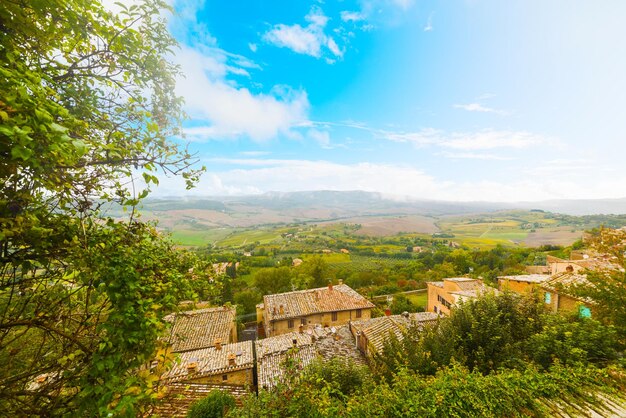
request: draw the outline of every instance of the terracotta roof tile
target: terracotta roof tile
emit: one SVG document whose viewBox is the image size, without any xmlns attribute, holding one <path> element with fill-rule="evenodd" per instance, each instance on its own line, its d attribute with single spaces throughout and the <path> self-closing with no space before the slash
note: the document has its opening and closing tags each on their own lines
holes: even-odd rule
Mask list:
<svg viewBox="0 0 626 418">
<path fill-rule="evenodd" d="M 372 308 L 376 306 L 344 283 L 332 287 L 332 290 L 328 287 L 304 290 L 264 296 L 265 316 L 268 322 L 271 321 L 306 316 L 317 313 Z M 280 308 L 282 305 L 282 314 Z"/>
<path fill-rule="evenodd" d="M 302 333 L 293 332 L 256 341 L 258 383 L 259 387 L 271 388 L 284 379 L 286 368 L 286 361 L 290 359 L 295 362 L 298 369 L 303 369 L 317 357 L 326 359 L 337 358 L 344 360 L 351 360 L 357 364 L 364 364 L 364 360 L 354 345 L 354 340 L 348 328 L 346 324 L 345 326 L 325 328 L 319 326 L 308 329 Z M 296 339 L 296 346 L 292 343 Z"/>
<path fill-rule="evenodd" d="M 169 315 L 165 319 L 173 323 L 170 334 L 169 341 L 174 352 L 179 352 L 204 348 L 213 346 L 218 339 L 224 344 L 229 342 L 231 329 L 236 317 L 236 308 L 218 307 L 181 312 L 176 314 Z"/>
<path fill-rule="evenodd" d="M 362 332 L 373 347 L 375 352 L 381 352 L 385 343 L 391 335 L 401 341 L 404 337 L 404 333 L 412 324 L 422 328 L 424 324 L 437 320 L 438 315 L 431 312 L 423 312 L 404 315 L 395 315 L 375 318 L 362 321 L 352 321 L 351 326 L 358 332 Z"/>
</svg>

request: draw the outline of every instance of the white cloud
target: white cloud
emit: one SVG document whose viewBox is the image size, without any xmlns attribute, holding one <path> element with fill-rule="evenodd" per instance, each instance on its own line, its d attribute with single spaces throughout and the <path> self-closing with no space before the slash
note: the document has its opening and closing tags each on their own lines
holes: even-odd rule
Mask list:
<svg viewBox="0 0 626 418">
<path fill-rule="evenodd" d="M 502 115 L 506 115 L 506 112 L 492 108 L 484 106 L 479 103 L 471 103 L 467 104 L 454 104 L 453 107 L 455 108 L 462 109 L 467 111 L 476 112 L 493 113 Z"/>
<path fill-rule="evenodd" d="M 454 133 L 449 136 L 442 139 L 439 145 L 446 148 L 461 150 L 482 150 L 500 148 L 510 148 L 519 149 L 550 142 L 554 142 L 551 139 L 543 136 L 526 132 L 485 130 L 473 133 Z"/>
<path fill-rule="evenodd" d="M 315 129 L 309 129 L 307 133 L 309 137 L 315 141 L 323 148 L 331 148 L 330 139 L 330 135 L 328 131 L 323 131 Z"/>
<path fill-rule="evenodd" d="M 355 126 L 355 128 L 368 130 L 378 137 L 395 142 L 406 142 L 415 144 L 417 146 L 434 146 L 451 149 L 460 150 L 486 150 L 500 148 L 510 148 L 519 149 L 542 144 L 558 144 L 557 140 L 542 135 L 521 131 L 501 131 L 488 129 L 475 132 L 463 132 L 447 133 L 443 131 L 430 128 L 423 129 L 416 132 L 399 132 L 380 130 L 372 130 L 368 128 L 363 128 Z"/>
<path fill-rule="evenodd" d="M 431 12 L 429 16 L 426 24 L 423 29 L 423 31 L 428 32 L 433 31 L 434 29 L 432 19 L 433 21 L 434 12 Z"/>
<path fill-rule="evenodd" d="M 160 176 L 160 186 L 155 191 L 154 196 L 191 196 L 256 194 L 271 191 L 336 190 L 362 190 L 382 193 L 386 195 L 407 196 L 413 198 L 458 201 L 534 201 L 561 198 L 602 198 L 615 197 L 615 190 L 622 190 L 626 179 L 623 173 L 614 173 L 603 182 L 598 182 L 597 177 L 584 175 L 585 171 L 573 177 L 570 172 L 557 172 L 548 177 L 541 173 L 534 174 L 530 172 L 511 181 L 497 180 L 479 180 L 451 181 L 433 176 L 418 168 L 410 166 L 362 162 L 354 164 L 342 164 L 326 161 L 259 159 L 211 159 L 209 166 L 226 165 L 226 170 L 208 172 L 202 177 L 198 187 L 189 192 L 185 191 L 181 179 Z"/>
<path fill-rule="evenodd" d="M 343 22 L 358 22 L 366 19 L 366 17 L 362 12 L 354 11 L 341 11 L 340 15 Z"/>
<path fill-rule="evenodd" d="M 185 77 L 177 82 L 177 93 L 185 98 L 185 109 L 196 120 L 206 124 L 203 126 L 185 129 L 185 132 L 192 141 L 245 136 L 257 141 L 263 141 L 273 138 L 280 133 L 288 134 L 290 130 L 306 121 L 309 104 L 306 92 L 279 85 L 266 94 L 256 94 L 244 87 L 240 87 L 228 80 L 227 76 L 233 74 L 243 75 L 245 71 L 235 64 L 251 66 L 253 64 L 234 55 L 236 63 L 229 65 L 233 58 L 225 55 L 219 50 L 205 48 L 201 50 L 182 47 L 174 59 L 181 67 Z"/>
<path fill-rule="evenodd" d="M 238 154 L 251 157 L 268 155 L 271 154 L 269 151 L 242 151 Z"/>
<path fill-rule="evenodd" d="M 399 7 L 403 10 L 407 10 L 412 7 L 415 1 L 413 0 L 391 0 L 391 2 L 395 5 Z"/>
<path fill-rule="evenodd" d="M 257 44 L 253 43 L 249 43 L 248 45 L 249 49 L 253 52 L 257 52 L 258 47 Z"/>
<path fill-rule="evenodd" d="M 263 35 L 263 40 L 278 47 L 287 48 L 297 53 L 312 56 L 318 58 L 322 57 L 325 50 L 329 50 L 333 57 L 341 58 L 344 54 L 333 38 L 325 34 L 324 30 L 328 22 L 328 18 L 318 6 L 313 6 L 305 19 L 309 23 L 305 28 L 297 24 L 292 25 L 278 24 L 275 25 Z M 333 63 L 335 59 L 329 58 L 326 62 Z"/>
<path fill-rule="evenodd" d="M 514 158 L 492 154 L 484 153 L 463 152 L 459 153 L 443 151 L 440 155 L 450 159 L 466 159 L 481 160 L 504 161 L 511 160 Z"/>
</svg>

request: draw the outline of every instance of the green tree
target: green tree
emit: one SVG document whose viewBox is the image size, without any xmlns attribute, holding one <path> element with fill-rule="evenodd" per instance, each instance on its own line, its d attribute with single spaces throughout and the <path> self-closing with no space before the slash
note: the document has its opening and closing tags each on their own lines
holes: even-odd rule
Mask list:
<svg viewBox="0 0 626 418">
<path fill-rule="evenodd" d="M 393 300 L 390 307 L 393 314 L 401 314 L 404 312 L 417 312 L 418 308 L 406 295 L 402 294 L 397 294 L 393 296 Z"/>
<path fill-rule="evenodd" d="M 300 267 L 310 278 L 308 284 L 310 288 L 322 287 L 328 284 L 328 278 L 329 270 L 328 265 L 324 258 L 320 256 L 315 256 L 306 260 Z"/>
<path fill-rule="evenodd" d="M 279 267 L 275 268 L 266 268 L 258 271 L 254 274 L 253 279 L 254 285 L 262 295 L 272 294 L 286 292 L 291 290 L 293 271 L 288 267 Z"/>
<path fill-rule="evenodd" d="M 0 409 L 7 415 L 133 415 L 140 401 L 148 402 L 157 395 L 152 388 L 155 377 L 142 367 L 160 352 L 157 338 L 164 329 L 162 317 L 176 307 L 177 299 L 194 297 L 193 288 L 200 282 L 192 273 L 198 262 L 192 255 L 178 252 L 151 226 L 137 222 L 134 206 L 150 192 L 133 187 L 138 176 L 149 186 L 158 184 L 157 170 L 182 175 L 190 187 L 200 172 L 191 169 L 192 155 L 168 139 L 180 132 L 181 101 L 173 93 L 177 68 L 163 58 L 175 45 L 160 14 L 163 1 L 147 1 L 123 10 L 117 17 L 106 11 L 99 2 L 90 0 L 6 0 L 0 8 L 0 354 Z M 115 203 L 131 209 L 125 223 L 103 219 L 100 205 Z"/>
<path fill-rule="evenodd" d="M 256 305 L 263 300 L 261 294 L 254 290 L 246 289 L 236 293 L 234 297 L 234 301 L 238 306 L 238 312 L 242 315 L 250 315 L 256 313 Z"/>
</svg>

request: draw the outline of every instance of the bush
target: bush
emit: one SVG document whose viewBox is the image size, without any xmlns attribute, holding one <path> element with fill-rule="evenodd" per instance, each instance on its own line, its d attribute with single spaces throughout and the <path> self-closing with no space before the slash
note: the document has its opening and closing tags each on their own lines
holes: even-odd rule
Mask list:
<svg viewBox="0 0 626 418">
<path fill-rule="evenodd" d="M 207 397 L 193 404 L 188 413 L 186 418 L 223 418 L 229 411 L 235 407 L 235 398 L 230 393 L 219 390 L 212 390 Z"/>
</svg>

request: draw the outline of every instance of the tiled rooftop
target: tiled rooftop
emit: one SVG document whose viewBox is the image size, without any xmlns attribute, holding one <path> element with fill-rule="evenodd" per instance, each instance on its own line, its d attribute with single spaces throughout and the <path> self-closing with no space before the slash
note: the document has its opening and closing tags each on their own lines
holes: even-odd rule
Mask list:
<svg viewBox="0 0 626 418">
<path fill-rule="evenodd" d="M 420 313 L 414 313 L 406 315 L 396 315 L 380 317 L 361 321 L 352 321 L 351 326 L 358 332 L 362 332 L 373 347 L 376 352 L 382 351 L 385 342 L 390 336 L 394 336 L 399 340 L 403 339 L 405 331 L 412 325 L 422 326 L 427 323 L 434 321 L 438 318 L 437 314 L 429 312 L 424 312 Z"/>
<path fill-rule="evenodd" d="M 214 346 L 216 340 L 220 340 L 223 344 L 228 343 L 232 325 L 235 321 L 236 313 L 235 308 L 221 307 L 181 312 L 176 314 L 168 315 L 165 319 L 173 323 L 170 334 L 169 341 L 174 352 L 179 352 L 204 348 Z"/>
<path fill-rule="evenodd" d="M 326 287 L 264 296 L 265 318 L 269 321 L 300 317 L 318 313 L 369 308 L 376 306 L 344 283 L 330 287 Z"/>
<path fill-rule="evenodd" d="M 302 370 L 312 362 L 318 355 L 317 351 L 313 345 L 307 345 L 290 349 L 285 351 L 268 354 L 262 358 L 259 358 L 257 362 L 258 386 L 260 388 L 270 389 L 276 385 L 283 382 L 286 376 L 285 372 L 288 366 L 288 361 L 292 361 L 294 367 L 298 370 Z"/>
<path fill-rule="evenodd" d="M 303 369 L 317 357 L 325 359 L 338 358 L 345 360 L 351 360 L 357 364 L 364 364 L 364 360 L 356 348 L 351 334 L 346 325 L 338 327 L 324 328 L 320 326 L 314 327 L 302 332 L 293 332 L 256 341 L 258 384 L 260 388 L 270 388 L 281 382 L 285 375 L 286 367 L 286 361 L 291 358 L 295 362 L 298 369 Z M 294 348 L 293 340 L 297 340 Z"/>
<path fill-rule="evenodd" d="M 546 274 L 527 274 L 529 275 L 524 275 L 502 276 L 498 276 L 498 279 L 501 279 L 517 281 L 532 283 L 542 283 L 550 279 L 551 276 Z"/>
<path fill-rule="evenodd" d="M 553 275 L 549 280 L 542 284 L 542 288 L 553 291 L 562 292 L 568 294 L 567 288 L 570 286 L 584 285 L 589 283 L 585 274 L 579 274 L 566 272 Z"/>
<path fill-rule="evenodd" d="M 236 371 L 253 367 L 253 350 L 252 341 L 242 342 L 222 345 L 219 350 L 215 347 L 183 352 L 179 354 L 179 361 L 174 364 L 172 368 L 162 376 L 162 380 L 166 382 L 178 382 L 217 374 L 221 374 Z M 194 372 L 188 371 L 188 366 L 193 363 L 197 364 Z M 234 356 L 235 361 L 234 365 L 229 364 L 229 356 Z"/>
<path fill-rule="evenodd" d="M 478 291 L 482 290 L 485 286 L 480 280 L 470 279 L 461 280 L 459 279 L 444 279 L 444 281 L 451 281 L 455 282 L 462 292 L 469 291 Z"/>
</svg>

